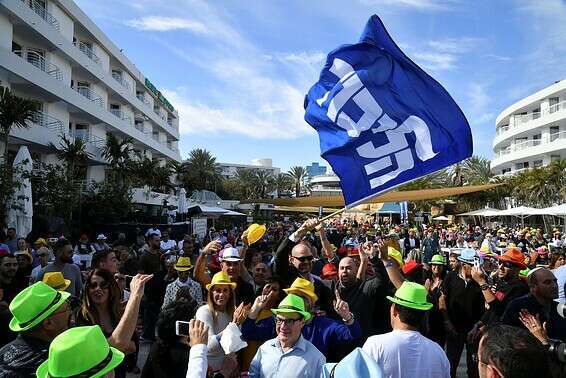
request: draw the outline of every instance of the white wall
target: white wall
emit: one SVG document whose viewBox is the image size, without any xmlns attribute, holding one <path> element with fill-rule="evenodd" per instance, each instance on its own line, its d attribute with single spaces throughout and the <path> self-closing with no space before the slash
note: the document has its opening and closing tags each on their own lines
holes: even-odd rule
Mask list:
<svg viewBox="0 0 566 378">
<path fill-rule="evenodd" d="M 69 118 L 69 113 L 66 104 L 61 102 L 53 102 L 47 104 L 44 109 L 47 114 L 56 118 L 62 121 L 63 131 L 68 132 Z"/>
<path fill-rule="evenodd" d="M 99 44 L 95 43 L 93 43 L 93 50 L 100 60 L 101 65 L 104 72 L 110 73 L 110 59 L 108 54 Z"/>
<path fill-rule="evenodd" d="M 58 5 L 51 1 L 47 6 L 48 11 L 59 21 L 60 28 L 60 32 L 64 38 L 72 42 L 74 34 L 74 21 L 70 18 L 68 14 L 61 9 Z"/>
<path fill-rule="evenodd" d="M 61 56 L 56 52 L 52 53 L 48 53 L 47 56 L 48 61 L 57 66 L 61 70 L 62 76 L 62 83 L 66 86 L 70 86 L 70 84 L 72 73 L 72 69 L 69 61 L 62 56 Z"/>
<path fill-rule="evenodd" d="M 105 166 L 103 165 L 92 165 L 87 168 L 87 182 L 96 181 L 94 182 L 99 182 L 104 181 L 105 175 Z"/>
<path fill-rule="evenodd" d="M 13 29 L 12 25 L 10 21 L 7 17 L 0 13 L 0 47 L 11 50 L 13 34 Z"/>
</svg>

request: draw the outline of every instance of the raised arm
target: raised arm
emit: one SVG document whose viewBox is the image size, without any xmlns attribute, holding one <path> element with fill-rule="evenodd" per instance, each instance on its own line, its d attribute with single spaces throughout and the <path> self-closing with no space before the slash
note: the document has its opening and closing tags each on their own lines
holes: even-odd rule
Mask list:
<svg viewBox="0 0 566 378">
<path fill-rule="evenodd" d="M 397 290 L 401 286 L 404 281 L 404 278 L 396 262 L 389 258 L 388 253 L 388 247 L 386 243 L 380 242 L 374 245 L 374 249 L 378 250 L 380 258 L 383 263 L 389 279 Z"/>
<path fill-rule="evenodd" d="M 204 286 L 210 283 L 211 279 L 210 275 L 206 271 L 206 266 L 207 256 L 212 253 L 220 251 L 221 245 L 219 241 L 210 241 L 205 247 L 202 252 L 197 259 L 194 270 L 194 277 L 197 282 Z"/>
</svg>

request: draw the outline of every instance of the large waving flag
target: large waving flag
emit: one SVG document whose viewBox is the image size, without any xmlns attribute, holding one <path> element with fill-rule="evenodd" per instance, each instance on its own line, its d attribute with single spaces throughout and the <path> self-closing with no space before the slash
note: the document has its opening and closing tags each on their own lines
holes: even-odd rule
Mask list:
<svg viewBox="0 0 566 378">
<path fill-rule="evenodd" d="M 462 111 L 443 87 L 407 57 L 393 41 L 378 16 L 374 15 L 369 19 L 359 43 L 342 46 L 331 52 L 317 82 L 310 90 L 305 99 L 305 120 L 318 131 L 320 142 L 321 156 L 328 161 L 340 179 L 346 206 L 352 207 L 387 190 L 443 168 L 472 156 L 472 139 L 470 127 Z"/>
</svg>

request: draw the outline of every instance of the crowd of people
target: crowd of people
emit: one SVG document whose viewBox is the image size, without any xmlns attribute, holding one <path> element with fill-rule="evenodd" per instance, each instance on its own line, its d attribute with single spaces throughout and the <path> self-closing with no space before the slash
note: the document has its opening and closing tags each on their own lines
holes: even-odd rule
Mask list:
<svg viewBox="0 0 566 378">
<path fill-rule="evenodd" d="M 147 377 L 455 377 L 464 352 L 467 377 L 566 377 L 566 326 L 564 296 L 566 281 L 566 239 L 558 228 L 546 235 L 541 229 L 495 225 L 471 226 L 462 224 L 410 226 L 361 222 L 344 218 L 321 222 L 314 217 L 303 222 L 273 222 L 269 226 L 253 224 L 246 229 L 209 229 L 203 238 L 191 234 L 175 235 L 171 229 L 153 226 L 132 236 L 118 231 L 112 241 L 101 233 L 92 242 L 86 233 L 74 241 L 64 236 L 39 238 L 33 241 L 16 237 L 18 230 L 10 229 L 0 237 L 0 377 L 125 377 L 128 372 Z M 150 347 L 144 362 L 137 356 L 143 343 Z"/>
</svg>

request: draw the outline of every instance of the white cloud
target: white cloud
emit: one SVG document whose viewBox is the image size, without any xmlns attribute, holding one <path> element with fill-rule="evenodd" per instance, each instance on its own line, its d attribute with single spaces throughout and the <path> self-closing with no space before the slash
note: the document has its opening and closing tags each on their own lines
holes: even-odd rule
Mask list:
<svg viewBox="0 0 566 378">
<path fill-rule="evenodd" d="M 421 11 L 446 11 L 453 10 L 455 6 L 460 2 L 456 0 L 360 0 L 361 3 L 368 5 L 384 5 L 392 7 L 408 8 Z"/>
<path fill-rule="evenodd" d="M 461 57 L 475 48 L 482 40 L 478 38 L 466 37 L 460 38 L 449 38 L 437 40 L 431 40 L 425 43 L 425 48 L 420 48 L 411 54 L 411 46 L 408 46 L 407 50 L 417 63 L 426 69 L 433 71 L 446 71 L 455 70 L 458 66 L 458 62 Z"/>
<path fill-rule="evenodd" d="M 159 31 L 184 30 L 190 31 L 195 33 L 204 34 L 209 33 L 207 28 L 202 22 L 184 18 L 153 16 L 147 16 L 139 19 L 134 19 L 126 21 L 126 25 L 140 30 Z"/>
<path fill-rule="evenodd" d="M 456 67 L 457 57 L 452 54 L 433 52 L 417 52 L 412 55 L 420 66 L 433 71 L 447 70 L 451 70 Z"/>
<path fill-rule="evenodd" d="M 296 53 L 290 53 L 280 56 L 283 61 L 307 65 L 320 65 L 320 63 L 324 62 L 326 58 L 326 54 L 319 52 L 310 53 L 304 52 L 300 52 Z"/>
</svg>

